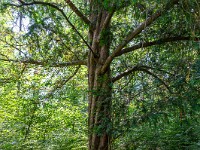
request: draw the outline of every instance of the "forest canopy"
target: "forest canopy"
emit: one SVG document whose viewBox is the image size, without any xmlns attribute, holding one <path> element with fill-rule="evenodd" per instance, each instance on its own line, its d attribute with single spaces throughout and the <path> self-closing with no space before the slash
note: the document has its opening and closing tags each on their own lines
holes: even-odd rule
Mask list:
<svg viewBox="0 0 200 150">
<path fill-rule="evenodd" d="M 111 150 L 195 150 L 200 149 L 200 37 L 200 2 L 196 0 L 84 0 L 1 0 L 0 5 L 0 138 L 0 149 L 5 150 Z"/>
</svg>

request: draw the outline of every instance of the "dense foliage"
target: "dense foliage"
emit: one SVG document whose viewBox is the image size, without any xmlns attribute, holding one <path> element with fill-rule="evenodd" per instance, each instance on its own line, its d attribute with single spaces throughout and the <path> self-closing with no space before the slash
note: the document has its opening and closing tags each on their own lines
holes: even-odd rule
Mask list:
<svg viewBox="0 0 200 150">
<path fill-rule="evenodd" d="M 107 92 L 104 88 L 90 90 L 90 56 L 94 54 L 94 59 L 106 56 L 98 53 L 91 43 L 98 37 L 99 49 L 109 47 L 108 55 L 113 57 L 108 57 L 103 63 L 102 71 L 111 58 L 109 74 L 112 81 L 108 83 L 111 88 L 112 101 L 110 105 L 110 120 L 103 117 L 99 124 L 93 126 L 92 131 L 100 137 L 106 132 L 110 137 L 110 149 L 117 150 L 195 150 L 200 149 L 200 42 L 200 3 L 196 0 L 150 0 L 146 1 L 134 0 L 107 0 L 101 1 L 75 0 L 71 1 L 43 0 L 39 1 L 27 0 L 1 0 L 0 5 L 0 124 L 0 149 L 5 150 L 63 150 L 81 150 L 88 149 L 88 137 L 90 133 L 90 124 L 87 118 L 91 116 L 88 112 L 90 105 L 88 98 L 91 93 L 97 97 Z M 112 14 L 110 25 L 99 33 L 93 40 L 89 37 L 94 25 L 103 15 L 98 18 L 92 17 L 95 13 L 99 15 L 99 10 Z M 128 41 L 125 36 L 146 21 L 146 23 L 138 35 Z M 152 18 L 158 14 L 162 16 L 154 22 L 149 24 L 147 19 Z M 96 80 L 101 83 L 107 82 L 107 76 L 102 76 Z M 90 16 L 89 20 L 79 13 Z M 115 51 L 125 42 L 120 51 Z M 88 24 L 92 18 L 94 22 Z M 91 9 L 94 5 L 99 7 Z M 96 3 L 91 6 L 91 2 Z"/>
</svg>

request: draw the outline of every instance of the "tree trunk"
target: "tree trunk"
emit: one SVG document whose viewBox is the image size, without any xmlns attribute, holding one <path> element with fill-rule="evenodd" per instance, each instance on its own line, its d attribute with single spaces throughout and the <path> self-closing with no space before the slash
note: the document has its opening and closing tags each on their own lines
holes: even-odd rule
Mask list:
<svg viewBox="0 0 200 150">
<path fill-rule="evenodd" d="M 110 68 L 107 68 L 106 72 L 103 74 L 100 73 L 102 66 L 109 55 L 110 41 L 108 34 L 102 34 L 106 31 L 109 31 L 109 24 L 103 29 L 102 30 L 103 25 L 105 27 L 105 20 L 108 15 L 107 11 L 99 10 L 95 13 L 91 14 L 90 19 L 93 20 L 93 26 L 90 30 L 89 34 L 90 44 L 92 51 L 89 52 L 88 59 L 88 78 L 89 92 L 88 97 L 89 101 L 88 110 L 89 117 L 88 121 L 89 135 L 89 150 L 108 150 L 110 146 L 110 142 L 111 136 L 110 132 L 111 128 L 111 92 L 112 86 L 111 79 Z"/>
<path fill-rule="evenodd" d="M 89 126 L 89 150 L 108 150 L 110 146 L 109 147 L 110 142 L 111 134 L 109 134 L 111 127 L 110 109 L 111 105 L 111 94 L 110 79 L 110 75 L 109 71 L 103 76 L 102 76 L 95 74 L 94 80 L 93 81 L 89 80 L 90 84 L 89 101 L 89 118 L 88 122 Z"/>
</svg>

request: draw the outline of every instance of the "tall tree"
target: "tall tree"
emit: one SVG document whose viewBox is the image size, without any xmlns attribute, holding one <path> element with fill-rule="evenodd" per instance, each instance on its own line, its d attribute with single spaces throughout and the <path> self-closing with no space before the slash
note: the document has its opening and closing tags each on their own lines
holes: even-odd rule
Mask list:
<svg viewBox="0 0 200 150">
<path fill-rule="evenodd" d="M 170 51 L 170 49 L 176 50 L 176 46 L 182 46 L 183 50 L 187 47 L 195 47 L 197 44 L 200 30 L 199 21 L 200 16 L 199 9 L 199 2 L 186 0 L 170 0 L 156 1 L 150 0 L 146 1 L 134 0 L 85 0 L 79 1 L 73 0 L 65 0 L 61 1 L 53 0 L 20 0 L 14 1 L 4 0 L 3 10 L 7 9 L 7 12 L 11 13 L 15 22 L 18 14 L 25 16 L 20 20 L 25 22 L 23 31 L 16 35 L 15 28 L 3 33 L 12 35 L 10 43 L 6 38 L 1 38 L 1 42 L 7 43 L 11 47 L 15 48 L 14 54 L 11 56 L 5 52 L 2 52 L 0 60 L 5 61 L 35 65 L 46 67 L 64 67 L 77 66 L 69 80 L 75 75 L 82 64 L 87 68 L 88 76 L 88 130 L 89 150 L 106 150 L 111 149 L 112 137 L 114 128 L 113 125 L 114 117 L 112 105 L 113 95 L 115 84 L 120 84 L 119 80 L 137 72 L 142 72 L 156 78 L 169 92 L 173 93 L 168 84 L 165 82 L 166 74 L 158 76 L 154 70 L 163 72 L 175 70 L 168 68 L 163 64 L 159 66 L 157 55 L 162 55 L 162 51 Z M 58 83 L 54 90 L 60 87 L 68 81 L 64 79 Z M 16 55 L 16 51 L 20 51 L 20 55 Z M 156 54 L 153 57 L 148 54 Z M 167 44 L 167 48 L 162 46 Z M 154 50 L 158 48 L 160 52 Z"/>
</svg>

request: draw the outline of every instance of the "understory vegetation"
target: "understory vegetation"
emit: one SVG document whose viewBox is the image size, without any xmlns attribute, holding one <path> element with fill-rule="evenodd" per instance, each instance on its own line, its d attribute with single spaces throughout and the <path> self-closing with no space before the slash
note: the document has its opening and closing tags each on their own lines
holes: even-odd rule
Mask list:
<svg viewBox="0 0 200 150">
<path fill-rule="evenodd" d="M 200 1 L 194 0 L 95 0 L 1 0 L 0 5 L 0 150 L 200 150 Z"/>
</svg>

